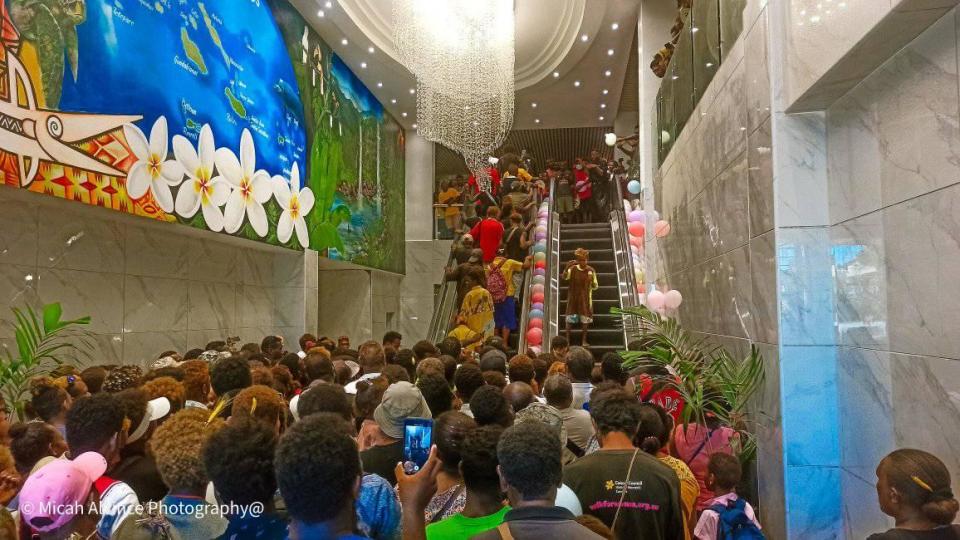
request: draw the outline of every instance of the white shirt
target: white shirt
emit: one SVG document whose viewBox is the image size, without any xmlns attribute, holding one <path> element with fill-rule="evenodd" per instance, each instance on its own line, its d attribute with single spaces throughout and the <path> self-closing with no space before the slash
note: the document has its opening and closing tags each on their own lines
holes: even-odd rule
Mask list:
<svg viewBox="0 0 960 540">
<path fill-rule="evenodd" d="M 708 508 L 717 504 L 721 504 L 725 506 L 730 502 L 737 500 L 737 493 L 729 493 L 712 499 L 708 503 L 708 507 L 701 515 L 694 531 L 694 537 L 699 540 L 717 540 L 718 530 L 719 514 Z M 745 501 L 744 513 L 760 530 L 760 525 L 757 520 L 753 509 L 749 503 Z"/>
<path fill-rule="evenodd" d="M 584 409 L 584 405 L 590 402 L 590 394 L 594 387 L 590 382 L 572 382 L 571 384 L 573 392 L 573 399 L 572 408 L 577 409 Z"/>
<path fill-rule="evenodd" d="M 371 373 L 363 375 L 358 379 L 347 384 L 344 388 L 346 393 L 352 395 L 356 395 L 357 391 L 356 386 L 358 382 L 363 381 L 368 381 L 376 378 L 380 376 L 380 372 L 376 373 Z"/>
</svg>

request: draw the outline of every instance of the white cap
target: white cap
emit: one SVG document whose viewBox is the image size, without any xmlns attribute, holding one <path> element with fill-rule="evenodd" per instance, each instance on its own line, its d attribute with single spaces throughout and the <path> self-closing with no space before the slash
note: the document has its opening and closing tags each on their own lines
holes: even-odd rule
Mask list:
<svg viewBox="0 0 960 540">
<path fill-rule="evenodd" d="M 151 422 L 161 419 L 169 414 L 171 407 L 169 400 L 165 397 L 158 397 L 148 402 L 145 414 L 141 422 L 133 432 L 128 435 L 127 440 L 128 443 L 134 442 L 140 439 L 146 432 Z"/>
</svg>

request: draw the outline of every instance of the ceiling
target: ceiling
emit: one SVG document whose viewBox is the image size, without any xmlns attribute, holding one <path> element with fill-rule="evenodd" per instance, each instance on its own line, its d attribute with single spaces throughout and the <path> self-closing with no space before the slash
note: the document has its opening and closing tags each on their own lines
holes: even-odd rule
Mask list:
<svg viewBox="0 0 960 540">
<path fill-rule="evenodd" d="M 514 121 L 514 130 L 612 126 L 620 106 L 625 74 L 638 72 L 628 70 L 636 26 L 637 0 L 515 0 L 515 47 L 516 111 Z M 388 111 L 407 128 L 414 128 L 416 113 L 415 78 L 399 61 L 393 42 L 392 0 L 290 0 L 294 6 L 377 97 Z"/>
</svg>

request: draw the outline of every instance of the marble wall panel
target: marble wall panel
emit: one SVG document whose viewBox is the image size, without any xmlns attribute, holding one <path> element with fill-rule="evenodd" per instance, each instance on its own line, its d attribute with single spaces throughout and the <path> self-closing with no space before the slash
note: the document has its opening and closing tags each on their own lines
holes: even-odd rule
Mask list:
<svg viewBox="0 0 960 540">
<path fill-rule="evenodd" d="M 824 113 L 787 114 L 777 113 L 773 119 L 773 164 L 776 183 L 774 206 L 776 227 L 794 227 L 821 226 L 829 224 L 828 183 L 827 133 Z"/>
<path fill-rule="evenodd" d="M 804 228 L 778 229 L 776 233 L 777 265 L 777 281 L 779 304 L 779 331 L 780 343 L 784 345 L 831 345 L 835 343 L 834 328 L 834 308 L 832 264 L 832 255 L 829 239 L 829 231 L 825 226 Z"/>
<path fill-rule="evenodd" d="M 885 350 L 889 349 L 888 323 L 887 319 L 888 303 L 883 221 L 881 213 L 872 213 L 831 227 L 831 239 L 834 263 L 837 333 L 837 343 L 841 345 L 856 346 Z"/>
<path fill-rule="evenodd" d="M 74 318 L 86 315 L 91 316 L 91 323 L 86 328 L 92 332 L 102 334 L 121 334 L 123 329 L 123 275 L 75 270 L 47 268 L 41 268 L 37 276 L 39 297 L 43 303 L 61 302 L 64 318 Z"/>
<path fill-rule="evenodd" d="M 778 328 L 776 246 L 774 231 L 772 231 L 751 240 L 749 245 L 750 271 L 750 278 L 752 282 L 751 304 L 752 316 L 754 323 L 754 332 L 751 336 L 753 340 L 764 343 L 778 343 L 779 335 Z"/>
<path fill-rule="evenodd" d="M 23 204 L 18 200 L 8 200 L 2 199 L 0 203 L 0 217 L 4 226 L 0 230 L 0 264 L 12 264 L 26 266 L 33 266 L 37 264 L 38 250 L 38 207 Z"/>
<path fill-rule="evenodd" d="M 766 10 L 762 9 L 753 27 L 747 26 L 748 31 L 746 36 L 745 49 L 748 53 L 744 56 L 745 70 L 745 75 L 747 123 L 748 132 L 753 132 L 769 117 L 771 108 L 769 67 L 767 50 L 768 28 Z"/>
<path fill-rule="evenodd" d="M 88 207 L 78 209 L 64 209 L 54 212 L 44 210 L 39 223 L 38 252 L 38 265 L 43 268 L 51 268 L 106 273 L 123 273 L 125 237 L 124 229 L 115 219 L 92 219 Z"/>
<path fill-rule="evenodd" d="M 123 281 L 123 332 L 149 332 L 182 331 L 188 328 L 189 297 L 189 281 L 181 279 L 138 276 L 126 274 Z"/>
<path fill-rule="evenodd" d="M 370 271 L 358 269 L 346 270 L 321 270 L 319 282 L 319 332 L 324 335 L 332 336 L 346 335 L 354 342 L 358 343 L 372 337 L 373 333 L 372 298 L 373 294 L 371 282 Z"/>
<path fill-rule="evenodd" d="M 771 122 L 769 118 L 748 136 L 749 213 L 749 220 L 750 236 L 755 237 L 774 229 L 774 202 L 772 154 Z"/>
<path fill-rule="evenodd" d="M 733 160 L 730 166 L 719 175 L 706 191 L 706 215 L 703 223 L 707 226 L 707 233 L 712 249 L 704 254 L 718 255 L 745 245 L 749 237 L 749 221 L 743 218 L 749 215 L 748 203 L 749 187 L 747 153 L 745 152 Z"/>
<path fill-rule="evenodd" d="M 128 275 L 191 279 L 191 238 L 174 234 L 164 223 L 149 227 L 130 226 L 126 228 L 126 244 L 129 249 L 125 249 L 125 270 Z"/>
</svg>

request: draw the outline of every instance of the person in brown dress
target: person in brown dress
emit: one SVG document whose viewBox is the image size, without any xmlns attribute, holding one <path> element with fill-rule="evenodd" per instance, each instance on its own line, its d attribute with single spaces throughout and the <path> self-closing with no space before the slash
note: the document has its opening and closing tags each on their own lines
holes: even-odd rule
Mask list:
<svg viewBox="0 0 960 540">
<path fill-rule="evenodd" d="M 599 287 L 595 271 L 588 263 L 589 251 L 583 248 L 579 248 L 574 251 L 575 260 L 568 262 L 562 277 L 569 282 L 566 320 L 565 325 L 567 340 L 570 341 L 570 331 L 571 325 L 580 324 L 582 329 L 582 346 L 588 346 L 587 337 L 589 326 L 593 321 L 592 300 L 592 292 Z"/>
</svg>

